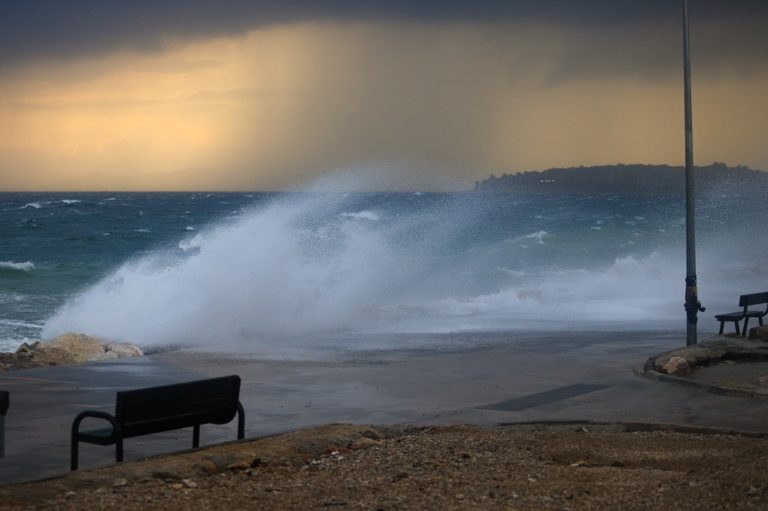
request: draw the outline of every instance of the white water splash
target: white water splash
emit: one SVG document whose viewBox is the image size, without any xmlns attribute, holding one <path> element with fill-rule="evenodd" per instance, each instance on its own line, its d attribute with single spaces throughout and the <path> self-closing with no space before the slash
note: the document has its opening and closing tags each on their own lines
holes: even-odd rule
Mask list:
<svg viewBox="0 0 768 511">
<path fill-rule="evenodd" d="M 292 346 L 316 336 L 364 333 L 441 332 L 520 329 L 567 330 L 580 328 L 655 329 L 683 327 L 683 256 L 681 246 L 661 247 L 653 253 L 636 251 L 596 264 L 587 256 L 578 263 L 573 250 L 582 244 L 563 245 L 572 225 L 520 228 L 521 236 L 502 234 L 490 241 L 468 237 L 487 228 L 477 211 L 480 201 L 464 208 L 450 201 L 410 214 L 378 204 L 361 207 L 355 195 L 322 193 L 292 194 L 209 228 L 187 233 L 172 249 L 132 260 L 64 305 L 45 324 L 44 339 L 71 331 L 151 345 L 174 344 L 216 346 L 235 343 L 243 350 Z M 711 311 L 702 316 L 702 326 L 717 312 L 728 312 L 740 293 L 765 290 L 741 289 L 743 282 L 765 282 L 768 266 L 765 261 L 746 265 L 735 264 L 732 251 L 708 248 L 700 259 L 700 291 Z M 626 254 L 618 249 L 624 238 L 612 237 L 608 229 L 592 240 L 598 251 Z M 591 222 L 583 223 L 583 234 L 594 233 Z M 538 264 L 537 258 L 554 255 L 547 263 Z M 520 264 L 523 251 L 528 259 Z"/>
<path fill-rule="evenodd" d="M 367 311 L 374 309 L 413 271 L 386 239 L 386 234 L 367 228 L 359 222 L 329 222 L 308 230 L 307 223 L 328 208 L 325 199 L 281 202 L 246 215 L 236 222 L 210 229 L 180 243 L 181 254 L 161 253 L 130 262 L 62 307 L 46 324 L 43 336 L 49 338 L 72 330 L 110 338 L 121 338 L 147 344 L 181 343 L 186 344 L 209 344 L 219 340 L 257 342 L 266 338 L 287 337 L 319 332 L 336 332 L 355 329 L 371 318 Z"/>
</svg>

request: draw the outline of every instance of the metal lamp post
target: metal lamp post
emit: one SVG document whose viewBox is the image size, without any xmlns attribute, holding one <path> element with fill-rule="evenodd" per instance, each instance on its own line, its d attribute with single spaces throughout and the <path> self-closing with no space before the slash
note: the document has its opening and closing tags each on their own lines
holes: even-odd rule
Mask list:
<svg viewBox="0 0 768 511">
<path fill-rule="evenodd" d="M 692 345 L 697 343 L 697 313 L 705 310 L 698 299 L 696 268 L 695 239 L 694 181 L 691 91 L 690 60 L 689 29 L 687 0 L 682 0 L 683 16 L 684 75 L 685 119 L 685 168 L 686 190 L 686 271 L 685 306 L 687 321 L 687 328 L 686 345 Z"/>
</svg>

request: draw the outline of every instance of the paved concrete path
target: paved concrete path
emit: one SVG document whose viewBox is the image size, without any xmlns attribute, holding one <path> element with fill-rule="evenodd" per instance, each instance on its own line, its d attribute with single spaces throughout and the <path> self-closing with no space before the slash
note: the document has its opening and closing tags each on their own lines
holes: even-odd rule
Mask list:
<svg viewBox="0 0 768 511">
<path fill-rule="evenodd" d="M 768 399 L 726 396 L 648 379 L 634 373 L 651 356 L 681 345 L 679 336 L 635 333 L 579 333 L 535 336 L 468 350 L 448 352 L 423 351 L 379 352 L 348 354 L 333 361 L 268 361 L 241 355 L 198 352 L 170 352 L 134 359 L 125 359 L 65 367 L 27 370 L 0 374 L 0 387 L 11 392 L 11 407 L 6 418 L 6 458 L 0 461 L 0 483 L 28 480 L 65 473 L 68 469 L 70 424 L 76 414 L 86 408 L 113 411 L 115 391 L 236 373 L 244 380 L 240 395 L 246 412 L 246 438 L 332 422 L 444 424 L 461 423 L 489 425 L 507 422 L 546 420 L 589 420 L 653 422 L 728 428 L 768 433 Z M 191 448 L 191 429 L 125 440 L 126 460 Z M 81 444 L 81 467 L 85 469 L 114 463 L 114 448 Z M 235 439 L 235 422 L 228 425 L 202 427 L 201 445 Z"/>
</svg>

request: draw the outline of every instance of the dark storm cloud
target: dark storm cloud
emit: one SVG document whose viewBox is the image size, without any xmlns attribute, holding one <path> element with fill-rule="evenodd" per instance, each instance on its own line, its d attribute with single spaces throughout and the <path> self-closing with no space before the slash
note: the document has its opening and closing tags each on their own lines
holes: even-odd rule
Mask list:
<svg viewBox="0 0 768 511">
<path fill-rule="evenodd" d="M 615 31 L 619 38 L 613 42 L 621 47 L 629 38 L 654 37 L 654 32 L 673 33 L 679 25 L 681 3 L 676 0 L 318 0 L 0 0 L 0 68 L 5 70 L 27 62 L 49 59 L 63 59 L 97 55 L 120 49 L 143 52 L 158 51 L 171 41 L 182 41 L 220 35 L 237 35 L 253 29 L 278 24 L 321 21 L 382 21 L 428 23 L 454 22 L 473 23 L 513 22 L 525 24 L 554 26 L 587 34 L 608 29 Z M 768 18 L 768 0 L 690 0 L 691 17 L 709 34 L 709 59 L 743 59 L 768 57 L 768 31 L 762 30 Z M 636 58 L 658 63 L 653 43 L 641 45 Z M 574 53 L 570 67 L 583 67 L 584 62 L 592 62 L 597 69 L 604 59 L 586 59 Z"/>
</svg>

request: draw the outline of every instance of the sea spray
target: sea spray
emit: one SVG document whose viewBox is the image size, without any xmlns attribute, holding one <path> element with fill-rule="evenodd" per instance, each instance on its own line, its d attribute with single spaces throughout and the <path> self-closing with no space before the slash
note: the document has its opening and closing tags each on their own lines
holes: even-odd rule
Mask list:
<svg viewBox="0 0 768 511">
<path fill-rule="evenodd" d="M 332 193 L 322 189 L 306 193 L 238 195 L 207 194 L 125 194 L 110 202 L 107 195 L 83 198 L 83 204 L 98 204 L 88 211 L 88 221 L 64 215 L 44 216 L 45 209 L 17 209 L 37 198 L 20 197 L 12 208 L 20 227 L 27 218 L 41 226 L 23 231 L 35 234 L 60 217 L 64 232 L 53 247 L 41 243 L 39 253 L 8 253 L 8 261 L 35 261 L 34 272 L 7 271 L 6 280 L 24 291 L 20 300 L 0 300 L 0 308 L 23 317 L 33 297 L 43 295 L 51 282 L 62 282 L 62 292 L 52 294 L 45 307 L 57 306 L 56 313 L 47 313 L 43 338 L 71 331 L 145 344 L 224 345 L 261 353 L 312 346 L 315 338 L 346 338 L 351 348 L 359 348 L 365 333 L 377 335 L 422 332 L 438 333 L 486 330 L 683 329 L 684 228 L 682 200 L 674 197 L 589 196 L 552 196 L 458 193 Z M 767 241 L 753 234 L 768 220 L 766 209 L 753 202 L 744 203 L 745 215 L 720 203 L 702 202 L 699 212 L 699 292 L 709 311 L 701 316 L 700 330 L 717 332 L 710 313 L 731 311 L 741 293 L 763 291 L 768 270 Z M 42 263 L 49 253 L 68 260 Z"/>
<path fill-rule="evenodd" d="M 412 248 L 392 241 L 406 233 L 413 222 L 406 220 L 381 227 L 371 225 L 371 216 L 354 210 L 355 197 L 298 194 L 251 211 L 236 221 L 220 225 L 181 241 L 177 252 L 164 251 L 131 261 L 66 304 L 46 324 L 42 335 L 47 338 L 69 330 L 148 344 L 209 344 L 218 340 L 248 343 L 309 334 L 355 330 L 370 324 L 378 309 L 408 286 L 424 271 L 417 255 L 407 253 Z"/>
</svg>

